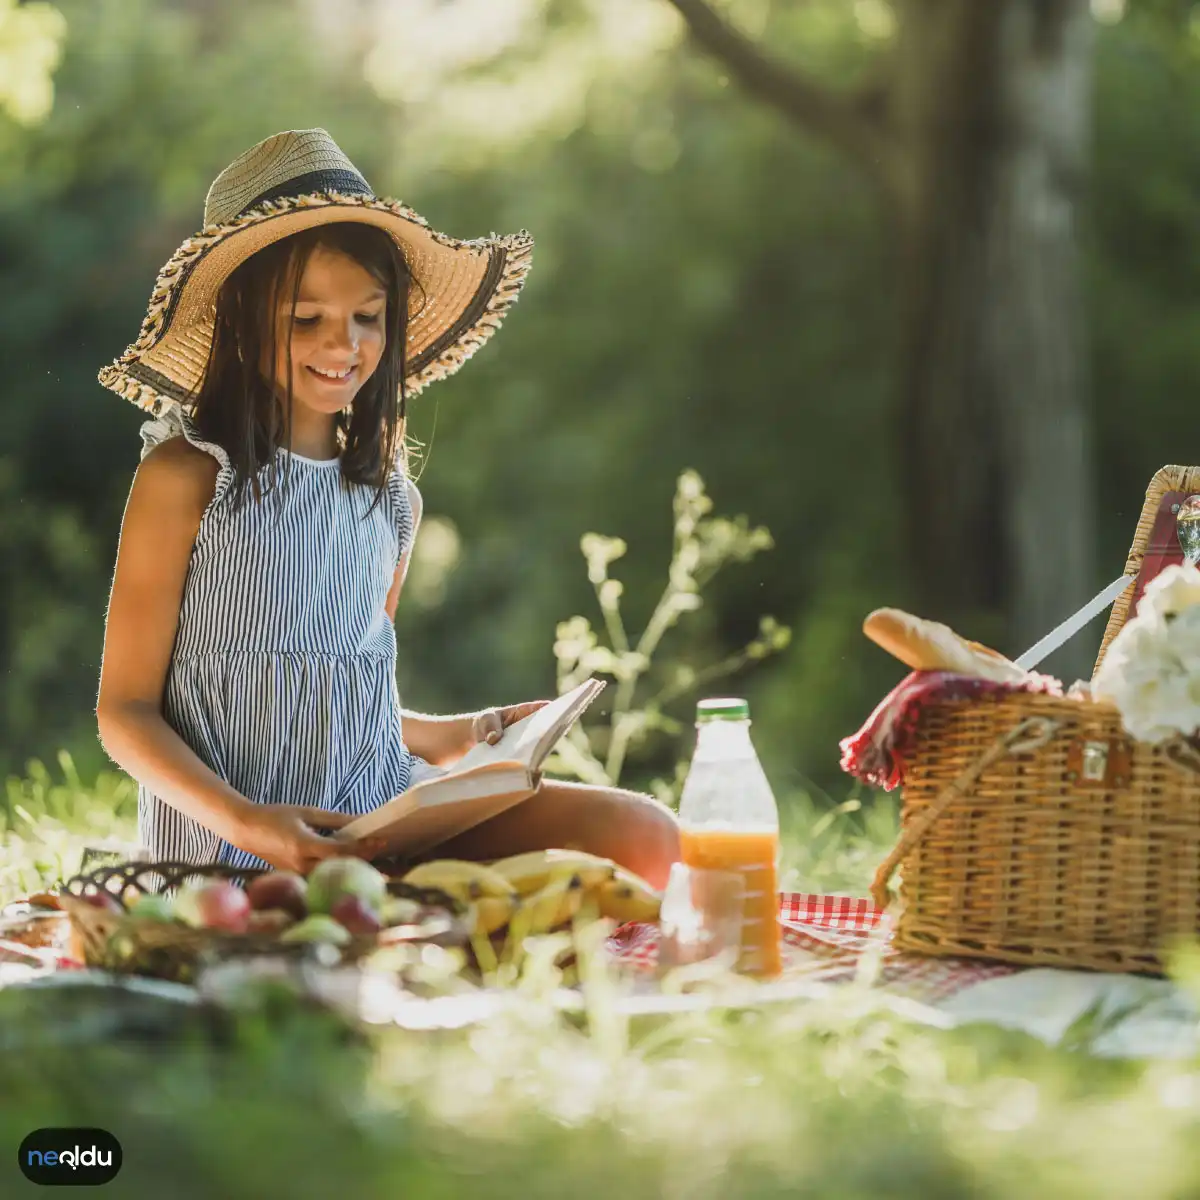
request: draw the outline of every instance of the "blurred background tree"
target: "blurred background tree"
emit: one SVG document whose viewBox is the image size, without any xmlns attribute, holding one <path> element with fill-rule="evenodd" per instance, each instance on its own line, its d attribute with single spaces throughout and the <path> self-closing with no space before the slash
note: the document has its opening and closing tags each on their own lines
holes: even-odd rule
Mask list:
<svg viewBox="0 0 1200 1200">
<path fill-rule="evenodd" d="M 93 713 L 108 588 L 144 414 L 98 386 L 95 372 L 135 338 L 157 268 L 198 223 L 208 183 L 240 151 L 278 129 L 325 126 L 371 181 L 458 237 L 528 228 L 537 242 L 529 284 L 499 335 L 461 372 L 414 402 L 428 515 L 398 618 L 400 684 L 407 705 L 441 710 L 507 702 L 553 691 L 555 627 L 595 603 L 579 544 L 586 532 L 625 539 L 623 611 L 640 629 L 661 592 L 677 477 L 696 469 L 719 511 L 770 528 L 775 547 L 713 580 L 701 609 L 663 639 L 671 662 L 720 662 L 756 637 L 764 613 L 793 628 L 792 645 L 738 677 L 754 708 L 756 736 L 781 795 L 803 788 L 845 794 L 836 747 L 904 671 L 861 637 L 862 616 L 880 604 L 910 605 L 1015 654 L 1121 569 L 1147 480 L 1164 461 L 1190 461 L 1187 397 L 1200 357 L 1195 300 L 1199 32 L 1191 4 L 1010 0 L 995 3 L 729 0 L 709 10 L 721 29 L 860 132 L 804 135 L 713 47 L 699 53 L 676 0 L 127 0 L 61 0 L 52 108 L 34 122 L 5 105 L 0 120 L 0 431 L 4 588 L 0 596 L 0 768 L 69 747 L 83 774 L 103 763 Z M 627 783 L 663 774 L 675 749 L 651 743 L 629 756 Z M 1101 621 L 1048 670 L 1086 672 Z M 9 18 L 39 5 L 0 7 L 0 92 L 9 87 Z M 679 695 L 673 714 L 686 725 L 695 696 Z"/>
<path fill-rule="evenodd" d="M 899 404 L 883 429 L 903 461 L 904 540 L 921 611 L 963 628 L 1003 610 L 1009 640 L 1027 646 L 1083 601 L 1094 570 L 1094 502 L 1085 400 L 1076 232 L 1089 146 L 1093 25 L 1087 0 L 898 0 L 891 6 L 874 0 L 854 5 L 861 23 L 882 45 L 852 91 L 775 58 L 727 23 L 703 0 L 672 0 L 697 41 L 754 96 L 851 158 L 875 185 L 895 243 L 892 290 L 900 304 Z M 1086 649 L 1076 642 L 1058 660 L 1082 675 L 1087 669 Z M 1079 502 L 1058 507 L 1064 492 Z M 804 41 L 769 37 L 769 45 Z"/>
</svg>

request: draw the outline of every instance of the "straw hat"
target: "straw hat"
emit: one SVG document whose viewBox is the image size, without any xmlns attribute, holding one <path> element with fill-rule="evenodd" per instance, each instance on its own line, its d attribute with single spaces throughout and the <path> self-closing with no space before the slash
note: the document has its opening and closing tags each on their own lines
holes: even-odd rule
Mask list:
<svg viewBox="0 0 1200 1200">
<path fill-rule="evenodd" d="M 206 197 L 203 230 L 183 242 L 159 273 L 139 337 L 120 358 L 99 371 L 100 384 L 156 415 L 171 402 L 187 407 L 206 370 L 213 333 L 217 292 L 231 272 L 254 253 L 281 238 L 323 223 L 352 221 L 376 225 L 392 235 L 421 288 L 410 291 L 406 386 L 412 397 L 430 383 L 451 375 L 493 335 L 519 294 L 531 264 L 533 241 L 528 231 L 463 241 L 432 230 L 422 216 L 396 200 L 376 198 L 367 182 L 323 128 L 277 133 L 243 153 L 218 175 Z"/>
</svg>

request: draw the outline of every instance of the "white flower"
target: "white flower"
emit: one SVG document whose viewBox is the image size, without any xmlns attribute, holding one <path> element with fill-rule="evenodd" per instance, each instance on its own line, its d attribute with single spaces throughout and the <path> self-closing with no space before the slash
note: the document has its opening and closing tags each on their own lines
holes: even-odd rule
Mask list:
<svg viewBox="0 0 1200 1200">
<path fill-rule="evenodd" d="M 1178 564 L 1166 567 L 1152 580 L 1148 583 L 1138 607 L 1138 616 L 1152 614 L 1164 617 L 1180 613 L 1200 603 L 1200 570 L 1188 564 Z"/>
<path fill-rule="evenodd" d="M 1156 744 L 1178 733 L 1190 735 L 1200 728 L 1200 606 L 1188 599 L 1191 582 L 1177 573 L 1174 584 L 1169 580 L 1154 596 L 1161 608 L 1142 602 L 1135 618 L 1131 619 L 1112 641 L 1093 683 L 1092 692 L 1097 698 L 1110 700 L 1118 707 L 1127 730 L 1140 740 Z M 1167 603 L 1180 604 L 1178 615 L 1168 619 Z M 1200 601 L 1200 572 L 1196 572 L 1197 597 Z"/>
</svg>

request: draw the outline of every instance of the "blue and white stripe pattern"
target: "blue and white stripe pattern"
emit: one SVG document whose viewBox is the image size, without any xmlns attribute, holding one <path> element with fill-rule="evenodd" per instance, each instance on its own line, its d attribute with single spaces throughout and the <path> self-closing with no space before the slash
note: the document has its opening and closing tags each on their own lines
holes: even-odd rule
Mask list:
<svg viewBox="0 0 1200 1200">
<path fill-rule="evenodd" d="M 203 515 L 186 575 L 177 634 L 164 690 L 163 717 L 205 763 L 242 795 L 261 804 L 292 803 L 357 814 L 372 810 L 409 786 L 415 761 L 402 738 L 401 710 L 395 675 L 396 633 L 384 607 L 398 561 L 415 534 L 409 484 L 398 466 L 390 476 L 386 495 L 364 522 L 375 489 L 342 482 L 338 459 L 323 462 L 281 452 L 279 487 L 270 491 L 265 466 L 261 504 L 248 489 L 240 506 L 233 506 L 233 469 L 224 448 L 201 439 L 191 419 L 175 405 L 142 426 L 143 456 L 157 443 L 179 434 L 220 462 L 213 499 Z M 139 834 L 154 859 L 264 867 L 263 860 L 229 844 L 142 786 L 139 790 Z"/>
</svg>

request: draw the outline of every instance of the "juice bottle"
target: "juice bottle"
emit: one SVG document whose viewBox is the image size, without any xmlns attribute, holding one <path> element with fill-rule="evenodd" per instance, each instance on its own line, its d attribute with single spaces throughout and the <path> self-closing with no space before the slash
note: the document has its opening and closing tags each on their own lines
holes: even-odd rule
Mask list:
<svg viewBox="0 0 1200 1200">
<path fill-rule="evenodd" d="M 738 872 L 744 879 L 743 929 L 738 971 L 765 977 L 777 975 L 781 969 L 778 894 L 779 822 L 775 800 L 749 736 L 749 707 L 744 699 L 709 699 L 697 705 L 697 747 L 682 791 L 679 814 L 682 857 L 687 866 Z"/>
</svg>

